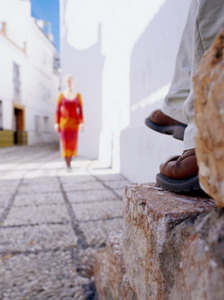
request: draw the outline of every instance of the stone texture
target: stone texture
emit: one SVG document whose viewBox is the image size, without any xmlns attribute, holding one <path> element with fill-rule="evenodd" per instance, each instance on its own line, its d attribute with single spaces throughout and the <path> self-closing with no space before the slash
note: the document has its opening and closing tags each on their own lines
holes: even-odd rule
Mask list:
<svg viewBox="0 0 224 300">
<path fill-rule="evenodd" d="M 124 187 L 120 189 L 115 189 L 114 192 L 122 199 L 123 199 L 124 191 Z"/>
<path fill-rule="evenodd" d="M 91 279 L 80 277 L 76 270 L 70 251 L 61 252 L 57 252 L 41 253 L 36 254 L 32 253 L 29 255 L 24 254 L 18 255 L 4 255 L 0 257 L 0 299 L 7 299 L 40 300 L 49 299 L 53 300 L 58 299 L 62 300 L 65 296 L 70 297 L 73 299 L 82 300 L 86 299 L 83 286 L 89 283 Z"/>
<path fill-rule="evenodd" d="M 96 262 L 94 270 L 95 280 L 99 298 L 101 300 L 132 300 L 137 299 L 135 294 L 133 290 L 131 289 L 127 279 L 125 268 L 123 260 L 122 245 L 122 232 L 111 234 L 107 242 L 107 246 L 103 249 L 98 252 L 96 256 Z"/>
<path fill-rule="evenodd" d="M 13 227 L 8 227 L 0 229 L 0 253 L 16 252 L 35 251 L 39 250 L 60 249 L 65 249 L 70 248 L 76 246 L 77 239 L 74 234 L 70 225 L 66 225 L 62 224 L 58 225 L 51 225 L 47 225 L 31 226 Z M 13 243 L 10 242 L 13 241 Z"/>
<path fill-rule="evenodd" d="M 71 183 L 65 183 L 64 186 L 64 190 L 66 191 L 70 191 L 77 192 L 77 191 L 90 190 L 97 191 L 105 188 L 104 187 L 101 182 L 93 182 L 89 181 L 87 185 L 85 182 L 75 183 L 69 182 Z"/>
<path fill-rule="evenodd" d="M 3 225 L 6 226 L 35 224 L 58 222 L 59 223 L 65 223 L 69 221 L 69 217 L 67 213 L 66 209 L 64 205 L 45 205 L 44 206 L 40 206 L 18 207 L 20 208 L 16 207 L 11 208 L 10 212 L 7 219 L 4 221 Z"/>
<path fill-rule="evenodd" d="M 3 209 L 6 207 L 7 207 L 8 204 L 10 199 L 11 199 L 12 195 L 11 194 L 7 195 L 9 194 L 3 194 L 1 195 L 0 193 L 0 208 Z"/>
<path fill-rule="evenodd" d="M 95 202 L 99 202 L 104 201 L 108 199 L 113 200 L 117 200 L 116 194 L 115 194 L 107 189 L 105 189 L 103 190 L 89 191 L 76 191 L 75 193 L 73 192 L 67 192 L 67 194 L 68 198 L 71 203 L 77 203 L 82 202 L 80 203 Z"/>
<path fill-rule="evenodd" d="M 61 177 L 61 181 L 63 184 L 67 184 L 72 183 L 72 184 L 77 183 L 83 183 L 81 182 L 87 183 L 95 181 L 94 177 L 93 177 L 89 175 L 77 175 L 79 176 L 75 175 L 77 176 L 67 177 L 69 176 L 63 177 Z"/>
<path fill-rule="evenodd" d="M 218 207 L 224 207 L 224 96 L 224 31 L 222 31 L 217 37 L 210 48 L 205 54 L 201 61 L 197 74 L 194 79 L 195 101 L 195 120 L 198 130 L 197 129 L 196 146 L 196 152 L 199 165 L 199 169 L 200 181 L 204 190 L 213 198 L 214 198 Z"/>
<path fill-rule="evenodd" d="M 108 233 L 121 230 L 122 227 L 123 229 L 123 219 L 121 218 L 114 218 L 116 219 L 111 219 L 106 221 L 105 223 L 105 220 L 100 220 L 96 222 L 90 222 L 92 221 L 87 222 L 83 222 L 80 224 L 80 228 L 85 232 L 87 241 L 89 245 L 93 246 L 98 245 L 104 245 L 108 238 Z M 91 229 L 95 228 L 94 229 L 94 230 Z"/>
<path fill-rule="evenodd" d="M 0 207 L 0 220 L 2 216 L 2 215 L 4 211 L 4 208 Z"/>
<path fill-rule="evenodd" d="M 179 195 L 164 191 L 154 185 L 148 185 L 131 185 L 126 188 L 124 200 L 124 227 L 123 240 L 124 256 L 127 274 L 130 285 L 135 292 L 138 300 L 191 300 L 195 299 L 200 300 L 220 300 L 224 299 L 224 286 L 223 288 L 224 277 L 224 210 L 214 210 L 214 203 L 207 198 L 203 198 L 184 195 Z"/>
<path fill-rule="evenodd" d="M 178 299 L 189 300 L 193 299 L 202 300 L 220 300 L 224 299 L 224 219 L 224 209 L 216 209 L 207 215 L 202 222 L 198 224 L 192 234 L 184 241 L 183 248 L 181 252 L 181 258 L 178 271 L 175 275 L 173 279 L 174 284 L 169 296 L 169 299 Z"/>
<path fill-rule="evenodd" d="M 130 183 L 129 181 L 125 180 L 121 180 L 117 181 L 107 181 L 106 184 L 108 186 L 115 189 L 122 189 L 122 190 L 124 189 L 126 184 Z"/>
<path fill-rule="evenodd" d="M 94 208 L 92 203 L 81 203 L 73 204 L 72 206 L 77 219 L 77 220 L 82 221 L 91 221 L 112 219 L 115 218 L 122 217 L 123 207 L 122 202 L 120 201 L 112 201 L 109 200 L 102 202 L 101 201 L 99 205 L 97 203 L 97 209 L 94 209 Z"/>
<path fill-rule="evenodd" d="M 104 181 L 106 183 L 109 181 L 122 181 L 127 179 L 121 174 L 109 174 L 105 175 L 105 174 L 103 175 L 96 175 L 96 177 L 100 180 Z"/>
<path fill-rule="evenodd" d="M 25 184 L 23 183 L 20 188 L 19 193 L 20 194 L 33 194 L 37 193 L 41 190 L 42 193 L 53 192 L 59 192 L 60 190 L 59 185 L 57 184 L 53 184 L 49 183 L 49 185 L 45 180 L 45 184 L 41 184 L 35 183 L 33 185 L 32 180 L 29 184 Z"/>
<path fill-rule="evenodd" d="M 31 185 L 33 188 L 33 186 L 37 187 L 41 185 L 41 186 L 44 185 L 50 185 L 48 186 L 54 185 L 58 186 L 58 182 L 57 178 L 53 177 L 45 177 L 44 176 L 37 178 L 35 177 L 31 179 L 32 178 L 25 178 L 22 183 L 21 187 L 21 189 L 23 185 L 27 186 Z"/>
<path fill-rule="evenodd" d="M 26 194 L 22 194 L 16 195 L 15 199 L 14 206 L 39 206 L 49 204 L 53 205 L 56 204 L 64 204 L 63 196 L 59 193 L 55 192 L 50 193 L 46 192 L 48 193 L 40 193 Z"/>
<path fill-rule="evenodd" d="M 93 273 L 96 252 L 106 244 L 107 238 L 111 232 L 122 228 L 122 203 L 116 193 L 114 188 L 107 187 L 106 183 L 112 170 L 101 166 L 97 162 L 86 159 L 76 158 L 72 164 L 73 168 L 71 172 L 66 171 L 64 162 L 54 145 L 45 144 L 32 146 L 16 147 L 5 149 L 0 149 L 0 300 L 76 300 L 97 299 Z M 112 174 L 113 179 L 121 178 L 119 174 Z M 100 180 L 92 173 L 96 171 L 100 176 Z"/>
</svg>

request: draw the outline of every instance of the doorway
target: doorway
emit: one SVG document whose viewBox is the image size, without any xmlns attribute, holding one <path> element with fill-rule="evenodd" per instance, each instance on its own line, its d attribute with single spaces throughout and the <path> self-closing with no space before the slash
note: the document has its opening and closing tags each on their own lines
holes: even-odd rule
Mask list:
<svg viewBox="0 0 224 300">
<path fill-rule="evenodd" d="M 27 136 L 25 130 L 25 111 L 23 107 L 14 106 L 14 144 L 16 145 L 20 145 L 27 144 Z"/>
</svg>

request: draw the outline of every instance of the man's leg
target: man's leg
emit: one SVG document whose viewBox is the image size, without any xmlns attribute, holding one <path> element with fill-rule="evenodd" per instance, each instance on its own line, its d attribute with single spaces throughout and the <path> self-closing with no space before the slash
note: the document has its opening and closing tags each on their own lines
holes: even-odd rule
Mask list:
<svg viewBox="0 0 224 300">
<path fill-rule="evenodd" d="M 145 120 L 145 124 L 152 129 L 165 134 L 171 134 L 176 138 L 183 139 L 183 134 L 187 124 L 189 125 L 185 133 L 184 144 L 184 149 L 190 149 L 195 147 L 194 139 L 195 135 L 194 114 L 193 88 L 192 83 L 192 78 L 194 75 L 201 57 L 211 44 L 212 41 L 219 30 L 224 25 L 223 18 L 223 0 L 217 0 L 211 1 L 207 0 L 192 0 L 190 7 L 186 25 L 181 40 L 177 57 L 174 75 L 168 95 L 165 99 L 162 111 L 158 110 L 154 112 Z"/>
<path fill-rule="evenodd" d="M 194 20 L 194 26 L 190 27 L 193 33 L 191 41 L 192 49 L 192 58 L 190 66 L 191 70 L 190 80 L 189 84 L 190 88 L 190 92 L 185 101 L 180 101 L 180 99 L 175 99 L 171 98 L 167 99 L 164 110 L 164 112 L 175 118 L 175 113 L 178 113 L 178 109 L 183 110 L 184 117 L 188 125 L 185 131 L 184 138 L 184 153 L 180 156 L 170 159 L 160 166 L 160 174 L 157 175 L 157 183 L 166 189 L 176 192 L 190 191 L 199 188 L 198 177 L 197 175 L 198 171 L 197 163 L 194 149 L 195 147 L 195 138 L 196 130 L 194 120 L 194 96 L 193 81 L 192 79 L 196 72 L 200 61 L 203 54 L 210 46 L 220 28 L 224 26 L 224 4 L 223 0 L 194 0 L 194 11 L 196 13 L 192 20 Z"/>
<path fill-rule="evenodd" d="M 194 30 L 197 12 L 198 5 L 196 0 L 192 0 L 189 11 L 186 24 L 183 33 L 180 44 L 176 60 L 175 70 L 171 85 L 169 92 L 164 101 L 162 112 L 172 118 L 184 124 L 188 124 L 188 121 L 185 116 L 183 112 L 184 104 L 190 93 L 191 76 L 192 74 L 191 70 L 192 66 L 193 48 L 193 40 Z"/>
<path fill-rule="evenodd" d="M 188 125 L 185 131 L 184 140 L 184 150 L 195 148 L 195 142 L 196 130 L 194 120 L 194 102 L 193 81 L 192 79 L 196 72 L 200 61 L 202 56 L 205 52 L 211 45 L 215 37 L 219 31 L 224 25 L 224 0 L 194 0 L 198 6 L 194 29 L 193 43 L 193 47 L 192 66 L 191 65 L 192 73 L 190 87 L 191 91 L 185 102 L 183 107 L 184 115 L 187 121 Z"/>
<path fill-rule="evenodd" d="M 184 136 L 184 132 L 188 122 L 183 112 L 184 103 L 189 95 L 190 93 L 191 71 L 192 64 L 193 46 L 193 35 L 195 23 L 197 8 L 197 0 L 192 0 L 189 11 L 186 24 L 183 32 L 176 60 L 175 70 L 173 78 L 169 92 L 165 99 L 164 104 L 162 110 L 157 110 L 152 113 L 145 121 L 146 126 L 158 132 L 166 134 L 170 134 L 174 137 L 178 139 L 183 140 Z"/>
</svg>

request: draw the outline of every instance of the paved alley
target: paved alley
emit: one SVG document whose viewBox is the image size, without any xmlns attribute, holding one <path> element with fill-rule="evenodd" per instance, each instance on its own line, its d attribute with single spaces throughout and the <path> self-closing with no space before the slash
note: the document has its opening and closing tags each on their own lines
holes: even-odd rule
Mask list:
<svg viewBox="0 0 224 300">
<path fill-rule="evenodd" d="M 72 172 L 68 173 L 65 169 L 63 161 L 60 157 L 57 145 L 47 145 L 15 147 L 0 149 L 0 284 L 0 300 L 43 300 L 47 299 L 62 300 L 96 299 L 93 273 L 94 253 L 103 246 L 110 232 L 120 230 L 122 226 L 122 190 L 127 181 L 121 174 L 114 174 L 111 169 L 104 168 L 99 162 L 80 158 L 74 159 Z"/>
</svg>

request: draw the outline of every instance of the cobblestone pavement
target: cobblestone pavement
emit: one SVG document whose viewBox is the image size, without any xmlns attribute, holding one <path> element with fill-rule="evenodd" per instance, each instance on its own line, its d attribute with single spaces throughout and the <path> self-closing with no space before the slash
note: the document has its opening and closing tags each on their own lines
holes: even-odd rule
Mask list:
<svg viewBox="0 0 224 300">
<path fill-rule="evenodd" d="M 78 158 L 73 162 L 73 168 L 71 174 L 66 171 L 63 162 L 55 145 L 43 145 L 41 146 L 28 146 L 0 149 L 0 300 L 43 300 L 47 299 L 62 300 L 97 299 L 93 276 L 94 254 L 97 250 L 105 245 L 106 238 L 111 231 L 120 230 L 122 226 L 122 190 L 127 181 L 121 174 L 115 174 L 109 169 L 102 167 L 99 162 Z"/>
</svg>

